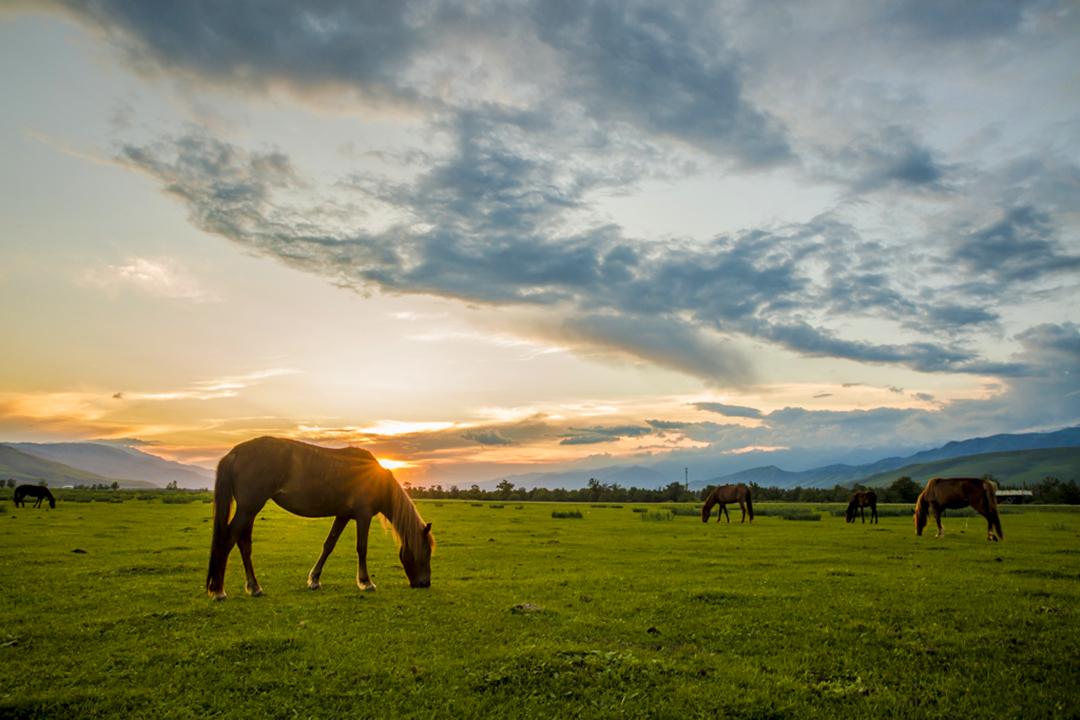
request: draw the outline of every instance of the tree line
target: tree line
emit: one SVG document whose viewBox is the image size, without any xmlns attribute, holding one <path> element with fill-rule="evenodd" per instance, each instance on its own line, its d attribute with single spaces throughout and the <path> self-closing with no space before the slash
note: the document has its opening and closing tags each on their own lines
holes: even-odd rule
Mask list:
<svg viewBox="0 0 1080 720">
<path fill-rule="evenodd" d="M 717 485 L 709 485 L 699 490 L 689 490 L 682 483 L 672 482 L 660 489 L 625 488 L 615 483 L 608 484 L 592 478 L 584 488 L 569 490 L 561 488 L 551 489 L 540 487 L 526 490 L 503 478 L 493 490 L 483 490 L 475 483 L 465 490 L 454 484 L 445 489 L 440 485 L 419 489 L 405 481 L 404 486 L 410 497 L 418 499 L 454 499 L 480 501 L 525 501 L 611 503 L 683 503 L 704 501 Z M 766 487 L 752 482 L 748 484 L 755 502 L 847 503 L 856 491 L 872 489 L 858 484 L 848 488 L 839 484 L 831 488 L 788 488 Z M 1080 492 L 1074 479 L 1066 483 L 1048 476 L 1037 485 L 1014 488 L 1032 490 L 1032 502 L 1050 504 L 1080 504 Z M 880 503 L 915 503 L 923 488 L 908 476 L 902 476 L 887 487 L 873 488 Z M 994 481 L 993 476 L 983 476 Z"/>
</svg>

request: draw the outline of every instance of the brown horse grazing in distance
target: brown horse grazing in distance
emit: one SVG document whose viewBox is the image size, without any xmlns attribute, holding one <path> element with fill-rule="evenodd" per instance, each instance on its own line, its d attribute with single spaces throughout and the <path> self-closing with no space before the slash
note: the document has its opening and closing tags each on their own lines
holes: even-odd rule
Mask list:
<svg viewBox="0 0 1080 720">
<path fill-rule="evenodd" d="M 943 537 L 944 533 L 941 522 L 941 512 L 946 509 L 956 509 L 970 506 L 987 519 L 988 525 L 987 540 L 1004 540 L 998 510 L 995 485 L 990 481 L 977 478 L 931 478 L 918 498 L 914 510 L 914 520 L 916 528 L 916 535 L 920 536 L 928 521 L 928 511 L 933 513 L 938 529 L 937 538 Z"/>
<path fill-rule="evenodd" d="M 877 497 L 875 492 L 871 490 L 856 492 L 851 499 L 848 507 L 846 511 L 846 523 L 853 523 L 856 511 L 859 512 L 863 523 L 865 523 L 865 507 L 870 507 L 872 512 L 871 523 L 879 522 L 876 508 L 877 502 Z"/>
<path fill-rule="evenodd" d="M 727 521 L 730 525 L 730 517 L 726 509 L 726 504 L 737 502 L 742 510 L 742 522 L 746 522 L 747 513 L 751 523 L 754 519 L 751 492 L 747 485 L 741 484 L 725 485 L 715 488 L 706 500 L 701 512 L 702 522 L 708 522 L 713 506 L 719 504 L 718 519 L 719 524 L 722 515 L 727 517 Z"/>
<path fill-rule="evenodd" d="M 47 499 L 49 503 L 50 508 L 55 509 L 56 505 L 56 501 L 54 497 L 47 487 L 38 485 L 24 484 L 17 487 L 15 490 L 13 499 L 15 507 L 25 507 L 25 497 L 38 498 L 32 507 L 41 507 L 43 501 Z"/>
<path fill-rule="evenodd" d="M 320 574 L 339 537 L 350 520 L 356 520 L 358 561 L 357 584 L 362 590 L 374 591 L 366 566 L 367 541 L 371 518 L 377 513 L 388 519 L 400 543 L 399 558 L 412 588 L 430 587 L 430 559 L 435 545 L 430 522 L 426 525 L 406 493 L 392 476 L 369 452 L 356 448 L 328 449 L 288 439 L 263 437 L 237 445 L 218 463 L 214 494 L 213 534 L 206 589 L 217 600 L 226 599 L 223 584 L 227 560 L 234 545 L 239 547 L 246 574 L 246 591 L 255 598 L 263 595 L 251 563 L 252 533 L 255 517 L 270 498 L 287 511 L 305 517 L 335 517 L 319 558 L 309 574 L 308 587 L 314 590 L 320 589 Z M 235 510 L 230 521 L 230 509 L 235 499 Z"/>
</svg>

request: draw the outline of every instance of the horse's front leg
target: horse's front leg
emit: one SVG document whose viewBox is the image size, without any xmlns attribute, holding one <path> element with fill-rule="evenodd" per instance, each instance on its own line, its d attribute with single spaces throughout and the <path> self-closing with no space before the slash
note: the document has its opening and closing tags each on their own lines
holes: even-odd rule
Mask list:
<svg viewBox="0 0 1080 720">
<path fill-rule="evenodd" d="M 860 506 L 859 511 L 860 509 L 860 513 L 862 524 L 865 524 L 865 508 L 864 506 Z"/>
<path fill-rule="evenodd" d="M 726 505 L 721 505 L 721 509 L 722 509 L 726 519 L 727 523 L 730 524 L 730 516 L 726 508 Z"/>
<path fill-rule="evenodd" d="M 367 543 L 371 519 L 370 515 L 359 516 L 356 518 L 357 534 L 357 540 L 356 547 L 358 559 L 357 584 L 360 589 L 366 591 L 376 591 L 376 586 L 371 582 L 368 572 L 366 563 Z"/>
<path fill-rule="evenodd" d="M 333 550 L 342 532 L 351 518 L 346 516 L 336 517 L 328 536 L 324 542 L 322 551 L 316 563 L 309 573 L 308 583 L 308 587 L 313 590 L 317 590 L 321 589 L 320 578 L 323 567 L 327 559 Z"/>
<path fill-rule="evenodd" d="M 931 510 L 933 513 L 938 529 L 938 531 L 935 537 L 940 538 L 944 537 L 944 532 L 941 520 L 941 507 L 935 503 L 931 503 Z"/>
<path fill-rule="evenodd" d="M 740 509 L 742 513 L 742 517 L 740 523 L 745 523 L 746 515 L 746 507 L 743 501 L 740 500 L 739 503 Z"/>
</svg>

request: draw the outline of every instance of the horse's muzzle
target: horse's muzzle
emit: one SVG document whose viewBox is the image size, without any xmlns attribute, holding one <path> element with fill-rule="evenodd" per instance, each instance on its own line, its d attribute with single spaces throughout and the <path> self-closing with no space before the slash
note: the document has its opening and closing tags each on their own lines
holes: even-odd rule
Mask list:
<svg viewBox="0 0 1080 720">
<path fill-rule="evenodd" d="M 419 589 L 422 588 L 429 588 L 431 583 L 429 579 L 425 581 L 410 581 L 410 587 Z"/>
</svg>

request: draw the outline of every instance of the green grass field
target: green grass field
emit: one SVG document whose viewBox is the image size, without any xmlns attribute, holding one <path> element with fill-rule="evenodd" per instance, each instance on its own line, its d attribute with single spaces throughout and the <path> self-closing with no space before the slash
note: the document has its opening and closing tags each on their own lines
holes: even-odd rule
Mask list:
<svg viewBox="0 0 1080 720">
<path fill-rule="evenodd" d="M 1002 517 L 1007 543 L 986 543 L 982 518 L 946 518 L 946 538 L 915 537 L 910 518 L 882 517 L 880 525 L 848 524 L 824 511 L 818 523 L 762 515 L 751 525 L 710 523 L 665 512 L 660 522 L 632 509 L 520 503 L 417 502 L 438 541 L 430 590 L 411 590 L 396 562 L 396 545 L 374 524 L 369 561 L 378 592 L 365 594 L 357 589 L 350 527 L 322 574 L 324 590 L 312 593 L 304 584 L 331 520 L 305 520 L 268 506 L 255 526 L 254 563 L 267 598 L 248 598 L 236 551 L 225 581 L 230 600 L 215 604 L 202 593 L 210 538 L 209 503 L 61 502 L 55 511 L 12 508 L 0 513 L 0 663 L 0 717 L 291 718 L 380 717 L 649 718 L 1080 718 L 1080 513 L 1030 508 Z M 552 518 L 552 510 L 579 510 L 582 518 Z"/>
</svg>

